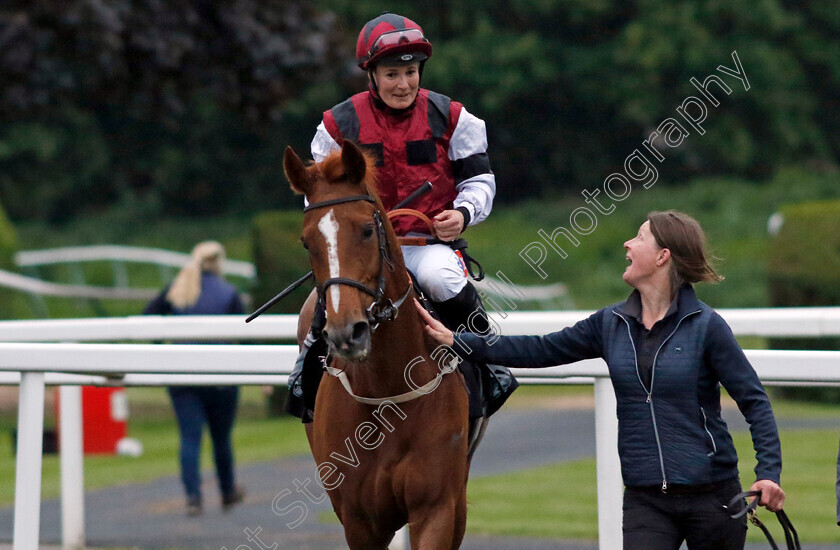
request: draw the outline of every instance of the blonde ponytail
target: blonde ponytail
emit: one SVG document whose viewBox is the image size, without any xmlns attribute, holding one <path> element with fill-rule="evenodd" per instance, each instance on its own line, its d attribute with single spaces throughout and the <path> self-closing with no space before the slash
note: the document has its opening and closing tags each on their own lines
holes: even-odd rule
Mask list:
<svg viewBox="0 0 840 550">
<path fill-rule="evenodd" d="M 196 245 L 192 251 L 192 258 L 181 270 L 176 277 L 167 293 L 167 299 L 174 308 L 182 310 L 194 305 L 198 300 L 201 290 L 201 275 L 204 270 L 220 275 L 225 256 L 224 248 L 220 243 L 213 241 L 206 241 Z"/>
</svg>

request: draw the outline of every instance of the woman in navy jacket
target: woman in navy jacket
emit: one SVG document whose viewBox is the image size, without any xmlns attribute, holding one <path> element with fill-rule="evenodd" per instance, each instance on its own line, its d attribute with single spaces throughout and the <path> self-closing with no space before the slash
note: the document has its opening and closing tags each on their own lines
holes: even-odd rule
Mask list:
<svg viewBox="0 0 840 550">
<path fill-rule="evenodd" d="M 746 532 L 746 519 L 732 520 L 723 505 L 741 491 L 735 447 L 721 415 L 720 384 L 728 391 L 749 423 L 757 460 L 752 490 L 761 490 L 760 504 L 772 511 L 781 510 L 785 496 L 780 486 L 781 450 L 774 417 L 765 391 L 725 321 L 708 306 L 697 299 L 691 283 L 721 280 L 706 260 L 704 234 L 698 223 L 686 214 L 672 211 L 651 213 L 634 238 L 624 243 L 628 264 L 622 279 L 635 289 L 627 300 L 600 310 L 569 328 L 543 336 L 483 337 L 467 333 L 454 334 L 423 311 L 428 334 L 439 343 L 470 351 L 468 358 L 516 367 L 547 367 L 601 356 L 607 362 L 616 395 L 619 426 L 619 451 L 625 488 L 623 528 L 625 550 L 677 549 L 684 539 L 690 549 L 743 549 Z"/>
<path fill-rule="evenodd" d="M 213 446 L 214 460 L 221 496 L 222 510 L 228 510 L 243 500 L 244 490 L 235 483 L 234 462 L 231 439 L 238 403 L 239 390 L 238 386 L 169 386 L 168 390 L 178 422 L 180 437 L 180 455 L 181 477 L 187 499 L 187 514 L 192 517 L 201 514 L 203 509 L 201 486 L 200 455 L 203 426 L 208 426 Z M 225 252 L 221 244 L 214 241 L 206 241 L 196 245 L 192 252 L 192 259 L 180 271 L 173 282 L 145 307 L 144 314 L 157 315 L 198 315 L 241 314 L 245 310 L 236 288 L 224 280 L 222 274 Z"/>
</svg>

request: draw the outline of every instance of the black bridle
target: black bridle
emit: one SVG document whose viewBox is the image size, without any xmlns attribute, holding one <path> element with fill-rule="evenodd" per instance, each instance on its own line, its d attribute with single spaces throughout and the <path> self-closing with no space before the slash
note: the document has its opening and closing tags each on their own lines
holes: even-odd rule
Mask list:
<svg viewBox="0 0 840 550">
<path fill-rule="evenodd" d="M 344 277 L 331 277 L 320 283 L 316 283 L 319 299 L 325 301 L 326 290 L 332 285 L 339 284 L 353 287 L 366 293 L 373 297 L 373 301 L 367 310 L 367 318 L 372 330 L 375 330 L 379 323 L 396 319 L 400 307 L 410 294 L 412 287 L 410 283 L 405 293 L 396 303 L 385 297 L 386 275 L 385 270 L 386 266 L 389 272 L 394 272 L 394 267 L 388 246 L 387 235 L 380 211 L 375 207 L 376 201 L 369 195 L 353 195 L 310 204 L 304 208 L 304 213 L 316 209 L 350 202 L 365 201 L 374 205 L 373 218 L 377 232 L 380 263 L 376 289 L 372 289 L 356 280 Z"/>
</svg>

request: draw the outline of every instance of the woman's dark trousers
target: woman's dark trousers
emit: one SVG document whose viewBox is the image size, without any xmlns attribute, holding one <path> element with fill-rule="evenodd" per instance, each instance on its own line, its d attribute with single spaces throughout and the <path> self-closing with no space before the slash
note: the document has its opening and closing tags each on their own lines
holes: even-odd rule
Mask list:
<svg viewBox="0 0 840 550">
<path fill-rule="evenodd" d="M 234 494 L 235 490 L 231 434 L 238 403 L 239 388 L 234 386 L 173 386 L 168 389 L 176 414 L 180 435 L 180 455 L 181 477 L 188 499 L 201 502 L 200 451 L 202 434 L 204 423 L 208 425 L 213 446 L 214 459 L 221 495 L 226 496 Z"/>
</svg>

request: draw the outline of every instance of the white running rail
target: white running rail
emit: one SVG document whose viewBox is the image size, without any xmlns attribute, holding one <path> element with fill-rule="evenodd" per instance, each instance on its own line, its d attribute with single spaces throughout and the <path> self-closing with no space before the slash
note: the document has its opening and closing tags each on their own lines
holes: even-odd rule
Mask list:
<svg viewBox="0 0 840 550">
<path fill-rule="evenodd" d="M 62 384 L 62 403 L 66 394 L 76 410 L 62 410 L 74 423 L 81 424 L 80 401 L 71 394 L 79 384 L 131 385 L 284 383 L 297 354 L 296 345 L 198 345 L 119 343 L 101 342 L 209 340 L 293 339 L 297 322 L 296 315 L 263 315 L 247 326 L 243 316 L 180 317 L 131 317 L 127 318 L 0 322 L 0 357 L 0 383 L 20 384 L 15 502 L 14 550 L 36 550 L 39 543 L 40 497 L 44 396 L 44 384 Z M 565 383 L 587 379 L 594 381 L 599 542 L 601 550 L 621 549 L 621 503 L 622 485 L 617 450 L 617 420 L 615 414 L 615 399 L 605 363 L 599 360 L 587 360 L 570 365 L 537 370 L 517 369 L 513 371 L 522 383 Z M 719 310 L 737 335 L 772 336 L 840 336 L 840 308 L 791 308 L 785 309 Z M 840 383 L 840 351 L 746 350 L 747 355 L 765 385 L 821 385 Z M 62 441 L 62 489 L 63 537 L 65 549 L 84 547 L 83 484 L 71 482 L 82 479 L 81 445 Z M 526 312 L 494 316 L 504 334 L 545 333 L 571 325 L 591 312 Z M 73 437 L 81 439 L 81 428 L 68 430 L 66 417 L 61 423 Z M 405 544 L 403 535 L 394 543 Z"/>
<path fill-rule="evenodd" d="M 140 263 L 148 263 L 180 268 L 184 266 L 191 258 L 189 254 L 154 248 L 135 247 L 116 245 L 90 245 L 26 251 L 17 252 L 14 257 L 15 264 L 20 267 L 31 267 L 43 265 L 96 261 L 116 261 Z M 242 261 L 226 259 L 223 268 L 224 274 L 251 278 L 255 278 L 255 268 L 251 263 Z"/>
</svg>

